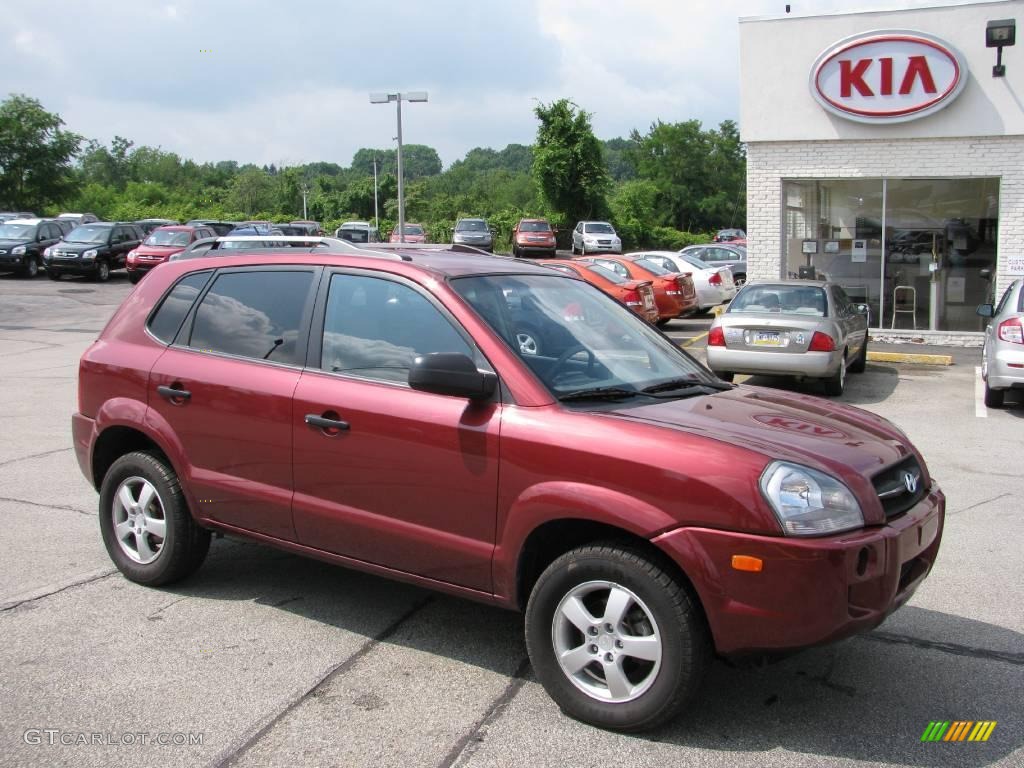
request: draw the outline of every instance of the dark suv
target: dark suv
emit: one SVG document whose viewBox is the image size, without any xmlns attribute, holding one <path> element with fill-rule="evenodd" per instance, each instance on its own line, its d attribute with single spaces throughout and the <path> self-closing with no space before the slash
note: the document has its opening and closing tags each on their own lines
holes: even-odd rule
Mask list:
<svg viewBox="0 0 1024 768">
<path fill-rule="evenodd" d="M 43 251 L 60 240 L 63 233 L 55 221 L 41 219 L 24 219 L 8 221 L 0 225 L 0 270 L 9 269 L 28 277 L 36 277 L 43 259 Z"/>
<path fill-rule="evenodd" d="M 201 566 L 214 531 L 244 536 L 297 553 L 526 613 L 526 642 L 536 676 L 567 714 L 622 731 L 649 728 L 670 718 L 695 697 L 711 656 L 776 652 L 834 640 L 875 627 L 913 594 L 935 562 L 943 527 L 944 498 L 921 457 L 902 431 L 873 413 L 803 395 L 725 383 L 627 308 L 586 282 L 539 265 L 484 254 L 462 246 L 367 249 L 339 243 L 334 247 L 170 261 L 139 284 L 81 359 L 73 440 L 81 470 L 99 492 L 99 527 L 110 558 L 128 579 L 157 587 L 181 579 Z M 516 332 L 524 317 L 554 344 L 549 350 L 523 349 Z"/>
<path fill-rule="evenodd" d="M 129 253 L 140 245 L 144 235 L 138 225 L 125 222 L 94 222 L 76 227 L 59 242 L 44 251 L 44 260 L 48 276 L 57 281 L 65 274 L 83 274 L 101 281 L 108 280 L 112 269 L 124 268 Z"/>
</svg>

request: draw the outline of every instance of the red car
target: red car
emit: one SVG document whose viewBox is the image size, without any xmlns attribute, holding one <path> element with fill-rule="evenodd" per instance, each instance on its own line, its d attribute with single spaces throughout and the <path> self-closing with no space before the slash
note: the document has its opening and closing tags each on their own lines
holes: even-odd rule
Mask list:
<svg viewBox="0 0 1024 768">
<path fill-rule="evenodd" d="M 672 319 L 694 313 L 698 308 L 698 299 L 694 283 L 689 273 L 671 272 L 652 262 L 647 261 L 641 262 L 630 257 L 620 256 L 601 256 L 578 259 L 576 260 L 601 265 L 627 279 L 652 281 L 659 317 L 656 324 L 660 327 L 665 325 Z"/>
<path fill-rule="evenodd" d="M 628 280 L 612 270 L 597 264 L 588 264 L 572 259 L 550 259 L 537 262 L 584 280 L 594 285 L 610 296 L 620 301 L 645 320 L 653 324 L 658 321 L 658 311 L 652 281 Z"/>
<path fill-rule="evenodd" d="M 544 255 L 552 259 L 556 257 L 557 246 L 554 231 L 546 219 L 521 219 L 513 229 L 512 240 L 512 252 L 514 257 L 524 257 L 534 255 Z"/>
<path fill-rule="evenodd" d="M 644 321 L 593 286 L 532 262 L 440 249 L 333 250 L 329 247 L 170 261 L 135 288 L 81 358 L 72 433 L 78 463 L 99 492 L 99 527 L 107 552 L 126 578 L 151 586 L 170 584 L 200 568 L 214 532 L 230 533 L 300 554 L 523 612 L 527 647 L 536 677 L 565 712 L 593 724 L 620 730 L 651 729 L 694 701 L 712 657 L 776 652 L 823 643 L 871 629 L 910 598 L 936 560 L 944 522 L 944 497 L 907 435 L 878 415 L 810 396 L 725 383 Z M 522 350 L 513 331 L 528 319 L 548 344 L 543 353 Z"/>
<path fill-rule="evenodd" d="M 404 228 L 405 236 L 404 242 L 408 244 L 420 244 L 428 242 L 426 230 L 422 224 L 410 223 L 406 223 Z M 389 242 L 394 243 L 398 243 L 402 241 L 400 236 L 399 227 L 395 226 L 389 237 Z"/>
<path fill-rule="evenodd" d="M 171 255 L 181 252 L 196 240 L 217 236 L 214 230 L 204 226 L 172 225 L 155 228 L 139 246 L 127 254 L 126 267 L 130 281 L 134 284 L 139 282 L 146 273 L 159 264 L 168 260 Z"/>
</svg>

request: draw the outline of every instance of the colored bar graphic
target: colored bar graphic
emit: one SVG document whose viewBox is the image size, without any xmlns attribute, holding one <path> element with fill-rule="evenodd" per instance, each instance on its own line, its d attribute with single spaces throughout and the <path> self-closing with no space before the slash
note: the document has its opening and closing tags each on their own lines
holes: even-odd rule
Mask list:
<svg viewBox="0 0 1024 768">
<path fill-rule="evenodd" d="M 998 721 L 930 721 L 921 736 L 921 742 L 961 742 L 966 741 L 979 742 L 988 741 Z"/>
</svg>

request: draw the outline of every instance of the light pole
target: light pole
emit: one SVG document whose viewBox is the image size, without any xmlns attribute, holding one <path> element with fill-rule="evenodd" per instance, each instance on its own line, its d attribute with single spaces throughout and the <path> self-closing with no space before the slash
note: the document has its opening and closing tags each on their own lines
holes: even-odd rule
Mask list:
<svg viewBox="0 0 1024 768">
<path fill-rule="evenodd" d="M 374 187 L 374 212 L 375 210 L 374 219 L 374 228 L 379 230 L 378 207 L 378 186 L 377 163 L 376 153 L 374 154 L 373 161 Z"/>
<path fill-rule="evenodd" d="M 405 242 L 405 236 L 404 227 L 405 223 L 404 192 L 402 157 L 402 137 L 401 104 L 403 100 L 411 102 L 425 102 L 429 99 L 427 92 L 422 91 L 400 93 L 370 93 L 370 104 L 395 102 L 397 110 L 397 166 L 398 188 L 399 227 L 400 242 Z"/>
<path fill-rule="evenodd" d="M 308 219 L 307 210 L 307 200 L 308 188 L 304 186 L 302 189 L 303 203 L 303 219 L 306 220 Z"/>
</svg>

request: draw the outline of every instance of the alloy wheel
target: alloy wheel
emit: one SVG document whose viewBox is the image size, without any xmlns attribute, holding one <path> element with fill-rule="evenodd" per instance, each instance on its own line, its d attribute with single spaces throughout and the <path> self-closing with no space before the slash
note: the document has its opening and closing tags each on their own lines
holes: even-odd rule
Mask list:
<svg viewBox="0 0 1024 768">
<path fill-rule="evenodd" d="M 112 509 L 114 533 L 121 550 L 134 562 L 145 565 L 154 561 L 161 553 L 166 537 L 167 522 L 163 503 L 155 486 L 143 477 L 131 476 L 122 481 L 115 494 Z"/>
</svg>

